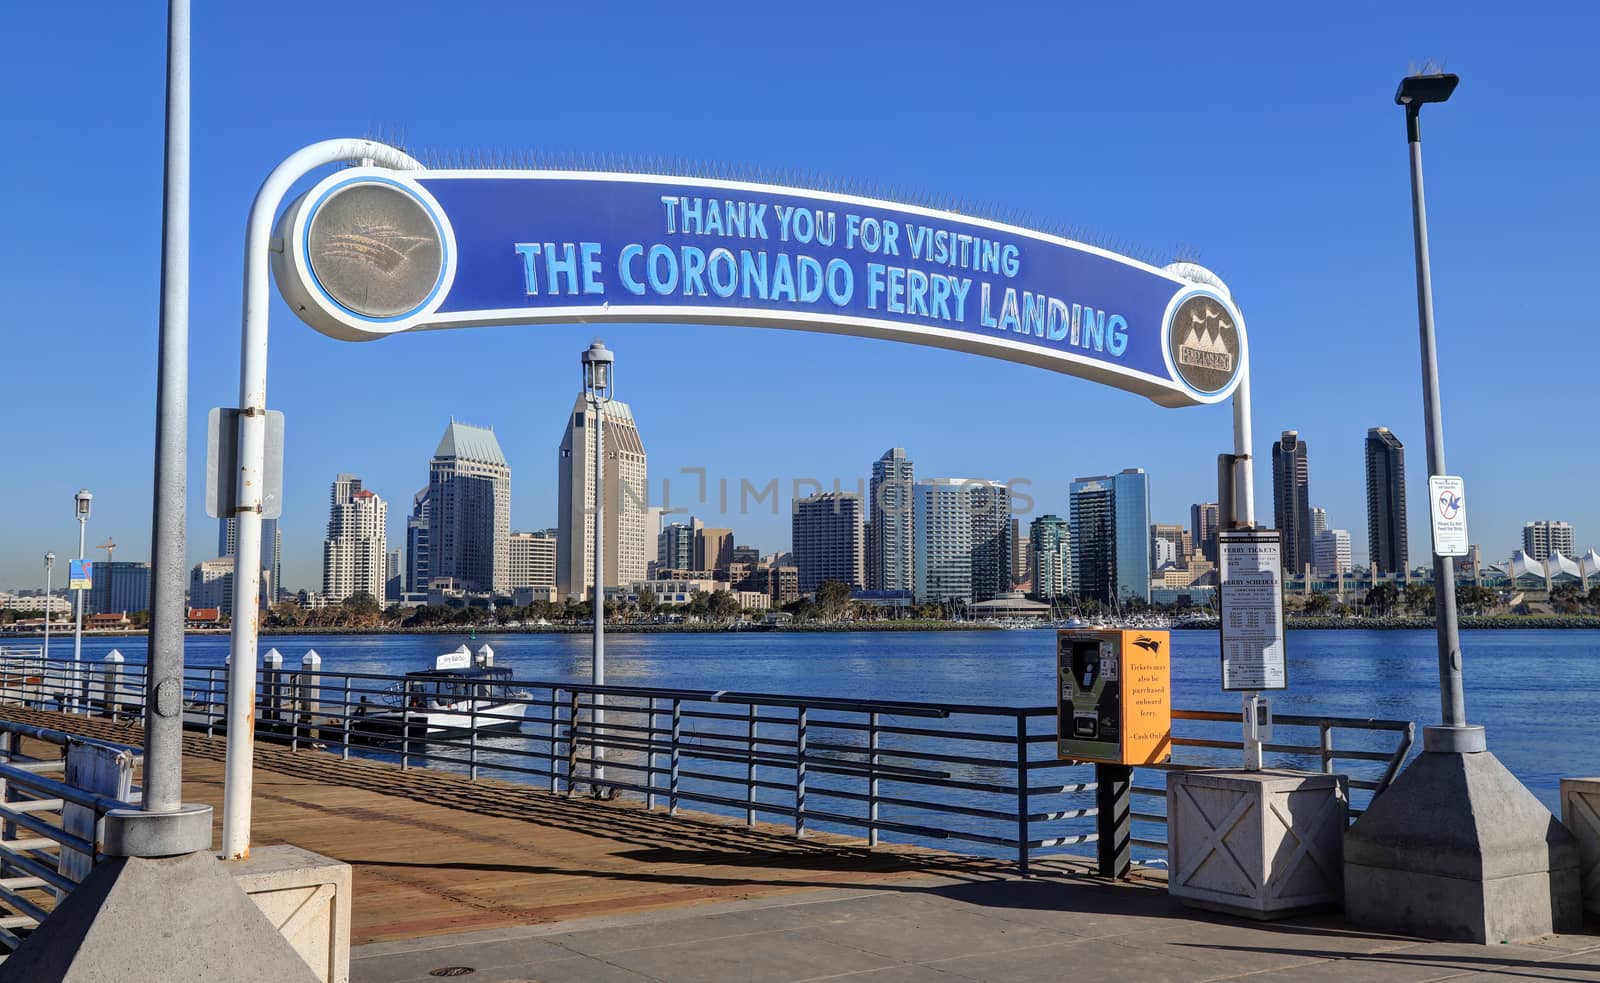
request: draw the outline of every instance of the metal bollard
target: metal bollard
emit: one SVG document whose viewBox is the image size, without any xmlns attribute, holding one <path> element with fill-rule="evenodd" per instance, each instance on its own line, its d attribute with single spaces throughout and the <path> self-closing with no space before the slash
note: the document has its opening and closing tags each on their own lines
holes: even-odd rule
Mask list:
<svg viewBox="0 0 1600 983">
<path fill-rule="evenodd" d="M 280 699 L 279 682 L 282 672 L 282 655 L 273 647 L 263 657 L 263 692 L 262 697 L 263 711 L 260 716 L 264 720 L 279 720 Z"/>
<path fill-rule="evenodd" d="M 1121 879 L 1127 877 L 1131 869 L 1131 787 L 1132 767 L 1125 765 L 1098 763 L 1095 767 L 1097 791 L 1097 871 L 1100 876 Z"/>
<path fill-rule="evenodd" d="M 102 705 L 105 716 L 115 719 L 119 703 L 121 678 L 124 659 L 120 651 L 114 649 L 104 657 Z"/>
<path fill-rule="evenodd" d="M 296 735 L 298 739 L 301 729 L 300 724 L 304 723 L 304 736 L 308 743 L 317 735 L 314 726 L 314 717 L 320 710 L 320 669 L 322 658 L 313 648 L 302 657 L 302 670 L 300 674 L 295 715 L 296 725 Z"/>
</svg>

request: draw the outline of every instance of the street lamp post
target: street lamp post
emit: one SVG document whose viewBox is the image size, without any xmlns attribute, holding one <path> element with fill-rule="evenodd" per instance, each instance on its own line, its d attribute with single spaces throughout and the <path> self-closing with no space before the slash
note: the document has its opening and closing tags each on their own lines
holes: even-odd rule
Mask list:
<svg viewBox="0 0 1600 983">
<path fill-rule="evenodd" d="M 584 393 L 591 412 L 594 431 L 593 592 L 592 685 L 601 686 L 605 684 L 604 661 L 605 574 L 604 559 L 604 419 L 606 408 L 612 397 L 614 355 L 597 338 L 581 357 Z M 603 795 L 599 782 L 604 780 L 604 749 L 600 740 L 600 728 L 604 720 L 604 696 L 596 692 L 593 696 L 592 778 L 591 789 L 596 796 Z"/>
<path fill-rule="evenodd" d="M 77 708 L 81 654 L 83 610 L 84 605 L 83 588 L 76 590 L 76 608 L 72 684 L 72 692 L 69 708 Z M 87 489 L 80 489 L 75 496 L 76 517 L 80 524 L 80 533 L 78 559 L 81 566 L 85 558 L 86 544 L 86 524 L 90 515 L 92 495 Z"/>
<path fill-rule="evenodd" d="M 56 555 L 52 552 L 46 552 L 45 561 L 46 585 L 43 654 L 43 659 L 47 661 L 49 657 L 49 649 L 51 618 L 51 614 L 53 567 Z M 41 669 L 47 668 L 47 665 Z"/>
<path fill-rule="evenodd" d="M 1447 474 L 1444 450 L 1429 256 L 1420 143 L 1420 111 L 1423 104 L 1447 101 L 1460 79 L 1449 72 L 1407 76 L 1401 81 L 1394 100 L 1405 109 L 1409 154 L 1427 461 L 1429 477 Z M 1468 726 L 1465 715 L 1462 670 L 1452 559 L 1433 553 L 1437 642 L 1441 701 L 1441 725 L 1424 729 L 1425 748 L 1436 751 L 1472 752 L 1486 749 L 1484 728 Z"/>
</svg>

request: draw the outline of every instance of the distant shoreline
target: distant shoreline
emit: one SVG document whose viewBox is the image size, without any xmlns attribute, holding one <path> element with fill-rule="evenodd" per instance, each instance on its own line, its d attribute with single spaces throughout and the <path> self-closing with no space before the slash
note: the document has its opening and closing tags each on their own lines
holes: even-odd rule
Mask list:
<svg viewBox="0 0 1600 983">
<path fill-rule="evenodd" d="M 946 631 L 999 631 L 1006 626 L 968 622 L 888 621 L 769 626 L 762 625 L 733 628 L 723 625 L 697 624 L 646 625 L 636 624 L 607 624 L 606 634 L 843 633 Z M 589 625 L 489 626 L 442 625 L 422 627 L 274 627 L 261 629 L 261 636 L 339 635 L 448 635 L 466 633 L 489 635 L 538 635 L 589 634 Z M 1552 629 L 1600 630 L 1600 616 L 1464 616 L 1459 620 L 1462 630 L 1525 630 Z M 1416 617 L 1378 618 L 1295 618 L 1288 619 L 1287 630 L 1426 630 L 1434 628 L 1433 619 Z M 84 632 L 86 637 L 136 637 L 148 634 L 142 630 Z M 1216 621 L 1171 626 L 1174 631 L 1194 630 L 1215 631 Z M 42 633 L 0 634 L 0 645 L 8 640 L 43 639 Z M 228 629 L 187 630 L 187 636 L 228 635 Z M 52 639 L 70 643 L 72 632 L 52 632 Z"/>
</svg>

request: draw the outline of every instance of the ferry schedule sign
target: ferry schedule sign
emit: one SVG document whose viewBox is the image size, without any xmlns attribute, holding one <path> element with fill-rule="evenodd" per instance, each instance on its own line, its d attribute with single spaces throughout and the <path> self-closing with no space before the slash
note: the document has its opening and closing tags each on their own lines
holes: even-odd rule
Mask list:
<svg viewBox="0 0 1600 983">
<path fill-rule="evenodd" d="M 1244 320 L 1228 292 L 1190 265 L 1161 268 L 1063 237 L 941 210 L 833 193 L 726 180 L 574 171 L 393 170 L 355 167 L 329 176 L 286 209 L 275 233 L 285 247 L 272 258 L 280 291 L 298 315 L 320 331 L 347 340 L 368 340 L 413 330 L 521 323 L 700 322 L 797 329 L 906 341 L 1021 362 L 1091 379 L 1172 406 L 1218 403 L 1231 395 L 1249 362 Z"/>
<path fill-rule="evenodd" d="M 1276 530 L 1220 530 L 1218 535 L 1219 563 L 1219 596 L 1222 687 L 1225 691 L 1261 691 L 1286 689 L 1287 680 L 1283 622 L 1283 579 L 1281 555 L 1281 533 Z"/>
</svg>

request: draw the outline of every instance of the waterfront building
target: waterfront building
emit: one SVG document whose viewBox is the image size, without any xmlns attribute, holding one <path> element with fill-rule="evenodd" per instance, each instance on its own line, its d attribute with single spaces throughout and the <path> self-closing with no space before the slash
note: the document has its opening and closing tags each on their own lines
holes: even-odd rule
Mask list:
<svg viewBox="0 0 1600 983">
<path fill-rule="evenodd" d="M 755 568 L 760 563 L 760 553 L 757 547 L 735 545 L 732 551 L 732 564 L 736 565 L 741 564 L 748 568 Z"/>
<path fill-rule="evenodd" d="M 1075 585 L 1077 594 L 1111 604 L 1130 599 L 1150 600 L 1148 475 L 1141 469 L 1129 468 L 1115 475 L 1078 478 L 1070 484 L 1072 543 Z"/>
<path fill-rule="evenodd" d="M 647 456 L 629 405 L 614 399 L 604 405 L 604 549 L 605 587 L 625 585 L 646 577 L 648 556 L 642 515 L 647 507 Z M 595 499 L 594 409 L 580 393 L 569 415 L 559 450 L 557 590 L 561 597 L 590 596 L 594 580 L 592 543 Z M 648 543 L 652 549 L 658 544 L 653 536 Z"/>
<path fill-rule="evenodd" d="M 1045 514 L 1033 520 L 1030 525 L 1026 548 L 1029 559 L 1029 578 L 1032 584 L 1034 597 L 1046 601 L 1073 594 L 1075 590 L 1073 575 L 1071 527 L 1068 520 L 1053 514 Z"/>
<path fill-rule="evenodd" d="M 1020 590 L 1025 594 L 1031 590 L 1031 537 L 1021 535 L 1020 519 L 1014 517 L 1011 521 L 1011 543 L 1012 547 L 1011 580 L 1013 590 Z"/>
<path fill-rule="evenodd" d="M 91 587 L 85 599 L 87 614 L 149 611 L 151 604 L 150 564 L 144 561 L 93 561 Z"/>
<path fill-rule="evenodd" d="M 509 552 L 511 471 L 492 428 L 474 426 L 451 420 L 431 459 L 428 498 L 428 563 L 429 585 L 436 578 L 450 578 L 460 590 L 470 593 L 507 592 L 510 575 Z"/>
<path fill-rule="evenodd" d="M 1525 524 L 1523 528 L 1523 551 L 1536 560 L 1543 561 L 1558 553 L 1569 558 L 1575 556 L 1574 531 L 1568 522 L 1556 520 L 1537 520 Z M 94 569 L 98 577 L 99 566 L 97 562 Z"/>
<path fill-rule="evenodd" d="M 200 562 L 191 568 L 189 591 L 189 607 L 217 609 L 223 617 L 231 617 L 233 612 L 233 578 L 235 559 L 231 556 L 224 556 Z M 271 571 L 264 568 L 261 573 L 261 594 L 263 598 L 271 596 L 275 588 L 271 583 Z"/>
<path fill-rule="evenodd" d="M 799 585 L 799 569 L 795 565 L 768 565 L 768 587 L 774 607 L 782 607 L 797 601 L 802 597 Z"/>
<path fill-rule="evenodd" d="M 1326 576 L 1335 576 L 1349 572 L 1352 565 L 1350 538 L 1347 530 L 1339 529 L 1323 530 L 1315 536 L 1313 542 L 1313 564 L 1317 573 Z"/>
<path fill-rule="evenodd" d="M 734 536 L 732 528 L 713 528 L 700 525 L 696 520 L 694 547 L 694 568 L 704 570 L 719 571 L 725 574 L 733 562 Z"/>
<path fill-rule="evenodd" d="M 40 592 L 33 593 L 0 593 L 0 609 L 27 612 L 41 612 L 50 617 L 53 624 L 57 615 L 65 617 L 72 615 L 74 611 L 74 603 L 69 597 L 53 594 L 47 596 Z M 95 569 L 98 570 L 99 564 L 95 563 Z M 41 627 L 44 619 L 40 619 Z"/>
<path fill-rule="evenodd" d="M 865 568 L 866 586 L 869 590 L 898 591 L 912 590 L 914 575 L 914 506 L 913 502 L 914 464 L 903 447 L 887 449 L 873 464 L 869 488 L 868 527 Z"/>
<path fill-rule="evenodd" d="M 387 507 L 385 502 L 373 492 L 364 488 L 360 479 L 350 474 L 338 474 L 331 488 L 329 517 L 323 553 L 322 594 L 332 603 L 341 604 L 356 594 L 365 593 L 380 604 L 386 595 L 387 565 Z"/>
<path fill-rule="evenodd" d="M 1272 467 L 1274 502 L 1274 522 L 1282 537 L 1282 563 L 1286 570 L 1299 574 L 1312 559 L 1312 518 L 1309 504 L 1308 447 L 1295 430 L 1285 430 L 1272 447 Z"/>
<path fill-rule="evenodd" d="M 1166 566 L 1183 566 L 1187 564 L 1190 552 L 1186 530 L 1179 524 L 1154 524 L 1149 527 L 1150 531 L 1150 571 L 1157 571 Z"/>
<path fill-rule="evenodd" d="M 510 577 L 510 588 L 514 596 L 521 596 L 524 591 L 528 592 L 529 599 L 552 600 L 557 596 L 556 578 L 558 531 L 553 528 L 535 532 L 513 532 L 510 537 L 509 550 L 511 568 Z"/>
<path fill-rule="evenodd" d="M 1011 530 L 1012 526 L 1008 485 L 998 482 L 978 481 L 972 483 L 969 490 L 972 531 L 972 601 L 986 601 L 1011 592 L 1012 546 Z"/>
<path fill-rule="evenodd" d="M 404 592 L 403 567 L 403 555 L 401 550 L 391 550 L 387 554 L 384 601 L 391 603 L 400 603 Z"/>
<path fill-rule="evenodd" d="M 1002 483 L 980 479 L 958 478 L 939 478 L 916 481 L 913 494 L 914 596 L 920 602 L 989 600 L 1010 591 L 1011 569 L 1011 524 L 1009 488 Z"/>
<path fill-rule="evenodd" d="M 1328 531 L 1329 527 L 1327 513 L 1325 509 L 1320 507 L 1312 507 L 1311 512 L 1311 521 L 1313 538 L 1318 534 Z"/>
<path fill-rule="evenodd" d="M 1404 446 L 1387 427 L 1369 428 L 1365 444 L 1369 564 L 1373 571 L 1382 574 L 1403 574 L 1408 568 L 1408 552 L 1405 483 Z"/>
<path fill-rule="evenodd" d="M 262 610 L 273 602 L 282 588 L 281 572 L 282 544 L 281 530 L 278 519 L 265 519 L 261 519 L 261 555 L 263 566 L 270 572 L 273 589 L 271 593 L 264 590 L 262 596 Z M 217 556 L 230 557 L 234 555 L 236 546 L 236 520 L 232 517 L 219 519 Z"/>
<path fill-rule="evenodd" d="M 694 549 L 695 531 L 698 520 L 692 520 L 691 523 L 672 522 L 661 531 L 658 541 L 657 562 L 658 569 L 692 569 L 695 564 L 695 553 Z"/>
<path fill-rule="evenodd" d="M 405 593 L 425 593 L 430 579 L 430 558 L 429 539 L 430 505 L 429 488 L 425 487 L 414 494 L 412 511 L 407 520 L 405 548 Z"/>
<path fill-rule="evenodd" d="M 1217 563 L 1217 532 L 1219 525 L 1220 512 L 1218 503 L 1192 503 L 1190 527 L 1194 547 L 1206 560 L 1214 565 Z"/>
<path fill-rule="evenodd" d="M 798 588 L 801 593 L 812 593 L 825 581 L 836 580 L 854 589 L 860 588 L 864 579 L 863 509 L 860 496 L 854 493 L 833 492 L 817 494 L 792 500 L 792 546 L 798 571 Z"/>
</svg>

